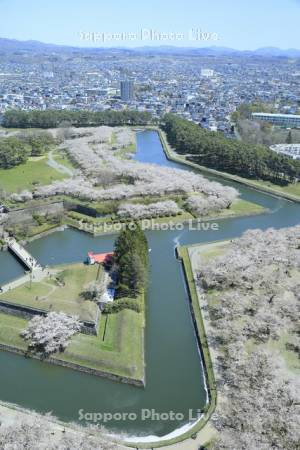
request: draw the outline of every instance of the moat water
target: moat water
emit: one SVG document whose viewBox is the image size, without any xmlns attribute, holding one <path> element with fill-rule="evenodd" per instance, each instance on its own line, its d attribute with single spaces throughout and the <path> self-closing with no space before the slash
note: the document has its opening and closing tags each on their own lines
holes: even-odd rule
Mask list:
<svg viewBox="0 0 300 450">
<path fill-rule="evenodd" d="M 270 211 L 259 216 L 218 220 L 219 231 L 201 231 L 184 229 L 171 231 L 148 231 L 147 236 L 151 250 L 150 255 L 150 279 L 147 300 L 147 323 L 145 340 L 146 352 L 146 389 L 139 388 L 88 375 L 4 352 L 0 352 L 0 399 L 42 412 L 50 411 L 62 420 L 71 421 L 78 420 L 80 410 L 87 412 L 136 413 L 137 420 L 114 421 L 106 424 L 107 428 L 125 432 L 129 435 L 151 435 L 161 436 L 169 433 L 189 422 L 191 410 L 194 418 L 198 409 L 204 408 L 206 401 L 205 379 L 190 312 L 188 298 L 180 263 L 176 260 L 174 250 L 176 245 L 203 243 L 237 237 L 250 228 L 278 228 L 295 225 L 300 222 L 300 205 L 265 194 L 243 186 L 214 177 L 208 177 L 223 184 L 235 186 L 240 192 L 241 198 L 261 204 Z M 93 237 L 84 233 L 69 229 L 34 241 L 27 246 L 28 250 L 44 265 L 84 261 L 88 250 L 103 252 L 112 250 L 115 236 Z M 157 132 L 153 131 L 144 131 L 137 134 L 137 152 L 134 158 L 141 161 L 189 170 L 186 166 L 166 160 Z M 8 252 L 0 252 L 0 284 L 21 275 L 24 270 Z M 152 409 L 159 413 L 172 411 L 182 414 L 185 418 L 178 420 L 142 420 L 141 410 Z"/>
</svg>

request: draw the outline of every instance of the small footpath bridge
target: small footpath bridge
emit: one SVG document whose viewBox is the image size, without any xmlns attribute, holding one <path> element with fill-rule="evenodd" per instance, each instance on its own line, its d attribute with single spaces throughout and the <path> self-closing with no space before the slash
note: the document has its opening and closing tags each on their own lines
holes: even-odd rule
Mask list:
<svg viewBox="0 0 300 450">
<path fill-rule="evenodd" d="M 12 238 L 6 238 L 6 243 L 11 252 L 23 263 L 26 268 L 33 272 L 38 269 L 41 269 L 42 267 L 34 257 L 22 246 L 14 239 Z"/>
</svg>

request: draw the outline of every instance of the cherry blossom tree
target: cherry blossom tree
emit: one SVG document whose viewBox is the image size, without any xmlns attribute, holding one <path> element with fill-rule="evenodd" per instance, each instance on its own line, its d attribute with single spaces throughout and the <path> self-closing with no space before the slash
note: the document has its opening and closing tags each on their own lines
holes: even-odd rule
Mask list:
<svg viewBox="0 0 300 450">
<path fill-rule="evenodd" d="M 99 127 L 82 130 L 72 129 L 71 135 L 61 144 L 78 167 L 77 171 L 72 178 L 56 181 L 47 186 L 38 186 L 32 193 L 27 191 L 20 194 L 12 194 L 11 199 L 15 201 L 22 201 L 33 198 L 45 198 L 57 195 L 65 195 L 84 200 L 94 201 L 103 200 L 125 200 L 136 197 L 157 196 L 162 197 L 169 194 L 179 194 L 190 195 L 188 205 L 197 215 L 202 215 L 228 208 L 237 197 L 239 193 L 234 189 L 205 179 L 202 175 L 184 170 L 167 167 L 135 161 L 129 158 L 119 158 L 117 150 L 123 148 L 130 144 L 135 142 L 135 136 L 132 130 L 122 128 L 114 129 L 107 127 Z M 198 198 L 190 193 L 201 194 Z M 113 134 L 115 138 L 112 146 L 112 139 Z"/>
<path fill-rule="evenodd" d="M 140 219 L 150 217 L 154 217 L 172 215 L 176 215 L 182 212 L 175 201 L 169 200 L 170 201 L 165 201 L 153 203 L 147 205 L 139 204 L 126 203 L 120 206 L 117 212 L 118 216 L 123 217 L 129 217 L 135 219 Z"/>
<path fill-rule="evenodd" d="M 116 444 L 109 441 L 105 436 L 105 430 L 98 427 L 83 427 L 73 424 L 69 427 L 62 428 L 50 414 L 43 416 L 32 411 L 24 413 L 15 412 L 15 417 L 13 421 L 8 421 L 0 424 L 0 448 L 4 450 L 99 450 L 115 450 Z"/>
<path fill-rule="evenodd" d="M 31 200 L 33 199 L 33 195 L 32 192 L 24 190 L 23 191 L 19 193 L 15 193 L 11 194 L 10 199 L 13 201 L 18 202 L 22 202 L 26 201 Z"/>
<path fill-rule="evenodd" d="M 299 280 L 300 258 L 300 226 L 279 230 L 270 229 L 265 231 L 257 230 L 247 231 L 242 237 L 231 242 L 222 256 L 212 258 L 205 262 L 198 273 L 198 285 L 208 303 L 208 316 L 210 325 L 208 337 L 209 344 L 216 354 L 214 361 L 217 383 L 219 394 L 217 408 L 212 420 L 219 433 L 219 437 L 213 445 L 213 449 L 266 450 L 271 448 L 295 450 L 299 448 L 300 436 L 300 423 L 298 410 L 300 399 L 300 381 L 287 365 L 282 353 L 275 349 L 281 347 L 275 344 L 282 338 L 288 341 L 285 347 L 296 354 L 300 347 L 298 327 L 300 312 L 300 285 Z M 209 300 L 213 291 L 213 303 Z"/>
<path fill-rule="evenodd" d="M 60 312 L 49 312 L 46 317 L 38 315 L 32 318 L 28 324 L 27 328 L 20 334 L 25 340 L 29 342 L 29 349 L 40 352 L 42 352 L 47 355 L 59 351 L 63 351 L 67 346 L 71 337 L 80 331 L 81 325 L 77 317 L 72 317 Z"/>
</svg>

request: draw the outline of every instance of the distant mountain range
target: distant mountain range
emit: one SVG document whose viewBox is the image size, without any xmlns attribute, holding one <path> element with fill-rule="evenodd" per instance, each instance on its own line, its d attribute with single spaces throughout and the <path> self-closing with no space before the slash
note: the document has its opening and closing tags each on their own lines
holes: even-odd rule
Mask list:
<svg viewBox="0 0 300 450">
<path fill-rule="evenodd" d="M 81 47 L 61 45 L 45 43 L 33 40 L 23 41 L 12 39 L 0 38 L 0 53 L 21 52 L 46 52 L 68 52 L 68 51 L 81 53 L 86 52 L 110 52 L 136 54 L 161 54 L 166 55 L 170 54 L 193 56 L 201 55 L 206 56 L 251 56 L 274 57 L 281 57 L 300 58 L 300 50 L 291 48 L 286 50 L 273 47 L 266 47 L 251 51 L 247 50 L 243 51 L 230 48 L 213 46 L 209 47 L 187 47 L 165 46 L 146 46 L 133 48 L 119 47 L 114 47 L 110 48 L 104 47 Z"/>
</svg>

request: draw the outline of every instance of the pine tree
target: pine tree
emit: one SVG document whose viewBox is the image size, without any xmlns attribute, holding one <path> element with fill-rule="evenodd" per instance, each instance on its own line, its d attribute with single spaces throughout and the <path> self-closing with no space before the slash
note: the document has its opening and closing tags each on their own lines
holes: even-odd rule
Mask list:
<svg viewBox="0 0 300 450">
<path fill-rule="evenodd" d="M 119 235 L 115 243 L 114 259 L 117 266 L 117 297 L 135 297 L 145 289 L 146 285 L 148 265 L 148 243 L 145 235 L 138 224 L 135 224 L 134 229 L 130 229 L 128 225 Z"/>
</svg>

